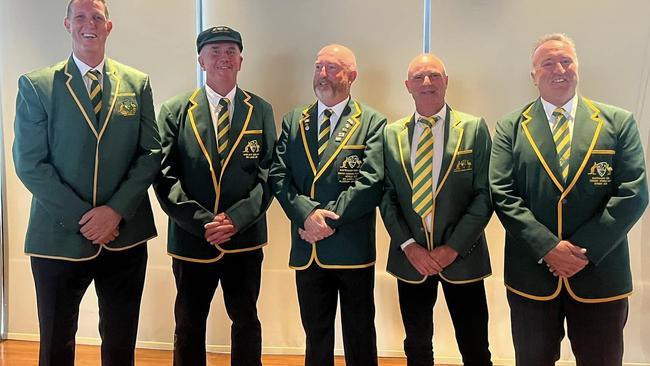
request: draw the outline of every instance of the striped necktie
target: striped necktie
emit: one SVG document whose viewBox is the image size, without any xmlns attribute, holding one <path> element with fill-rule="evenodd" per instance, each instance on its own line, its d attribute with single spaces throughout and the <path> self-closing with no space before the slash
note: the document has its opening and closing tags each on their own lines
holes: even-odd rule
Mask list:
<svg viewBox="0 0 650 366">
<path fill-rule="evenodd" d="M 102 106 L 102 92 L 101 87 L 99 82 L 100 72 L 94 69 L 88 71 L 86 75 L 91 81 L 89 92 L 90 98 L 96 118 L 96 121 L 99 122 L 100 115 Z"/>
<path fill-rule="evenodd" d="M 226 98 L 221 98 L 219 102 L 219 109 L 217 117 L 218 146 L 218 151 L 220 158 L 222 166 L 223 165 L 227 156 L 228 152 L 229 138 L 230 122 L 229 113 L 229 107 L 230 101 Z"/>
<path fill-rule="evenodd" d="M 330 118 L 333 113 L 331 109 L 326 109 L 324 112 L 324 117 L 321 123 L 318 136 L 318 154 L 319 162 L 327 147 L 330 136 L 331 124 Z"/>
<path fill-rule="evenodd" d="M 432 117 L 422 117 L 417 121 L 423 124 L 424 127 L 419 139 L 415 156 L 415 164 L 413 169 L 414 173 L 412 201 L 412 206 L 415 212 L 420 216 L 424 218 L 432 212 L 433 204 L 432 164 L 434 138 L 433 140 L 432 129 L 433 125 L 440 119 L 437 115 Z"/>
<path fill-rule="evenodd" d="M 565 110 L 562 108 L 556 108 L 553 113 L 555 119 L 555 123 L 553 129 L 553 138 L 555 142 L 557 155 L 562 178 L 565 185 L 568 177 L 571 140 L 569 128 L 569 121 L 565 115 Z"/>
</svg>

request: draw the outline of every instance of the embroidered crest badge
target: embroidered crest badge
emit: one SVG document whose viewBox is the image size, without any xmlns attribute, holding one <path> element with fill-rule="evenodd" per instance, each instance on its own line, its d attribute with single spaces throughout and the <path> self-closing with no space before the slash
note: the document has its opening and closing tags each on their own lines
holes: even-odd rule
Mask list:
<svg viewBox="0 0 650 366">
<path fill-rule="evenodd" d="M 346 157 L 342 162 L 338 170 L 338 179 L 339 183 L 354 183 L 358 177 L 360 168 L 363 162 L 359 155 L 354 154 Z"/>
<path fill-rule="evenodd" d="M 119 114 L 123 116 L 132 116 L 136 115 L 137 109 L 137 105 L 134 100 L 129 99 L 128 100 L 124 100 L 120 102 L 118 109 Z"/>
<path fill-rule="evenodd" d="M 589 171 L 588 176 L 590 176 L 589 182 L 590 182 L 596 186 L 600 186 L 607 185 L 611 182 L 611 177 L 613 170 L 613 168 L 608 162 L 603 161 L 599 162 L 594 162 L 592 166 Z"/>
<path fill-rule="evenodd" d="M 454 170 L 454 173 L 467 171 L 471 171 L 472 169 L 472 161 L 468 159 L 462 159 L 457 162 L 457 163 Z"/>
<path fill-rule="evenodd" d="M 246 145 L 243 151 L 243 156 L 248 159 L 257 159 L 259 156 L 261 150 L 261 146 L 258 140 L 250 140 Z"/>
</svg>

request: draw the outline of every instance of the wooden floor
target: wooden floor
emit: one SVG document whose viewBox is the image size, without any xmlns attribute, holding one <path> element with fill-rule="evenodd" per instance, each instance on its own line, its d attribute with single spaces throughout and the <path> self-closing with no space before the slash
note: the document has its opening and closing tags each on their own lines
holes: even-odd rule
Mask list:
<svg viewBox="0 0 650 366">
<path fill-rule="evenodd" d="M 0 366 L 38 366 L 38 343 L 34 342 L 16 341 L 8 341 L 0 342 Z M 172 364 L 171 351 L 167 351 L 139 349 L 136 352 L 136 366 L 166 366 Z M 77 346 L 76 355 L 76 366 L 99 366 L 99 347 L 93 346 Z M 263 364 L 266 366 L 303 366 L 303 356 L 285 356 L 269 355 L 263 357 Z M 208 353 L 208 366 L 229 366 L 229 355 Z M 403 358 L 381 358 L 379 362 L 379 366 L 405 366 L 407 362 Z M 346 362 L 341 358 L 337 358 L 336 366 L 344 366 Z"/>
</svg>

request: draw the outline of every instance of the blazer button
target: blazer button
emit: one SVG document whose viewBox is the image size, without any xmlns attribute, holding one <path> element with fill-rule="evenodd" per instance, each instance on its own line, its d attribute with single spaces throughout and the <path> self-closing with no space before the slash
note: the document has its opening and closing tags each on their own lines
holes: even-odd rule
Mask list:
<svg viewBox="0 0 650 366">
<path fill-rule="evenodd" d="M 421 227 L 420 230 L 422 232 L 424 232 L 424 228 Z"/>
<path fill-rule="evenodd" d="M 565 198 L 566 199 L 562 199 L 562 204 L 567 204 L 567 199 Z"/>
</svg>

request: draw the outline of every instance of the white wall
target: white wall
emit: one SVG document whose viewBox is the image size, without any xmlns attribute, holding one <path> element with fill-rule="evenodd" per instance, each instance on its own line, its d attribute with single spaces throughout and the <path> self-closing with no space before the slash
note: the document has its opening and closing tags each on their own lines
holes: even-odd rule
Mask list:
<svg viewBox="0 0 650 366">
<path fill-rule="evenodd" d="M 576 40 L 580 62 L 580 92 L 591 98 L 617 105 L 635 112 L 646 149 L 646 160 L 650 159 L 650 25 L 647 21 L 650 3 L 643 0 L 610 1 L 592 0 L 530 2 L 511 0 L 475 1 L 432 1 L 431 49 L 444 59 L 450 78 L 448 101 L 455 108 L 486 117 L 492 127 L 498 117 L 536 97 L 529 75 L 530 47 L 539 34 L 564 30 Z M 326 3 L 306 0 L 253 1 L 249 0 L 205 1 L 205 26 L 228 24 L 243 33 L 244 59 L 239 85 L 266 98 L 274 107 L 277 121 L 294 106 L 313 100 L 311 80 L 315 52 L 326 43 L 344 43 L 357 53 L 360 74 L 352 95 L 384 112 L 392 121 L 413 111 L 412 101 L 403 86 L 408 61 L 422 49 L 422 1 L 413 0 L 400 3 L 386 0 L 358 1 L 330 0 Z M 0 92 L 6 165 L 9 284 L 9 332 L 12 339 L 35 339 L 38 333 L 35 299 L 28 258 L 21 253 L 28 215 L 29 195 L 16 178 L 10 155 L 17 78 L 20 74 L 65 59 L 70 51 L 69 38 L 62 25 L 66 0 L 49 1 L 23 0 L 0 0 Z M 114 30 L 109 39 L 109 56 L 151 74 L 156 107 L 173 95 L 195 87 L 195 10 L 193 1 L 109 1 Z M 266 248 L 260 305 L 265 353 L 302 353 L 304 341 L 295 294 L 294 275 L 287 265 L 289 247 L 288 222 L 276 202 L 269 211 L 270 245 Z M 139 335 L 140 346 L 168 348 L 172 340 L 174 287 L 169 258 L 165 253 L 166 220 L 159 207 L 155 209 L 160 236 L 149 244 L 150 256 Z M 650 248 L 642 238 L 650 237 L 650 216 L 647 212 L 631 233 L 630 243 L 636 293 L 630 299 L 630 314 L 626 331 L 626 363 L 650 364 Z M 487 228 L 494 273 L 486 282 L 490 312 L 490 343 L 495 362 L 512 365 L 513 355 L 503 277 L 503 229 L 495 217 Z M 384 355 L 400 355 L 403 333 L 396 297 L 395 280 L 384 272 L 388 239 L 383 226 L 379 222 L 376 296 L 379 351 Z M 460 362 L 447 310 L 442 302 L 436 308 L 436 353 L 438 362 Z M 219 291 L 209 319 L 208 342 L 212 350 L 227 351 L 229 326 Z M 91 289 L 82 303 L 79 334 L 83 342 L 96 342 L 96 297 Z M 563 362 L 573 360 L 566 343 L 561 354 Z M 338 332 L 337 348 L 343 348 Z"/>
</svg>

